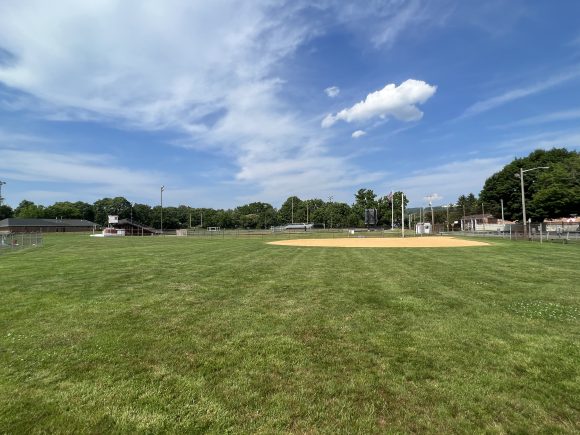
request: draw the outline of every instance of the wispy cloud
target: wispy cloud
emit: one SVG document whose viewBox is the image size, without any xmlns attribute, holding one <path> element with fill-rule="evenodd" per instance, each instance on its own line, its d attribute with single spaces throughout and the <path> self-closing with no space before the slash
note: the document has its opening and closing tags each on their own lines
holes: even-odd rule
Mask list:
<svg viewBox="0 0 580 435">
<path fill-rule="evenodd" d="M 543 114 L 500 125 L 495 128 L 504 129 L 525 126 L 541 124 L 545 124 L 553 122 L 568 121 L 576 120 L 580 119 L 580 109 L 570 109 L 572 110 L 561 111 Z"/>
<path fill-rule="evenodd" d="M 281 96 L 284 84 L 276 75 L 277 68 L 310 38 L 320 32 L 318 23 L 305 20 L 302 11 L 313 6 L 308 2 L 249 2 L 242 4 L 228 0 L 219 0 L 211 3 L 170 0 L 161 4 L 145 3 L 136 8 L 123 2 L 105 2 L 89 3 L 65 0 L 56 8 L 42 0 L 32 0 L 11 4 L 0 4 L 0 39 L 3 49 L 14 55 L 14 61 L 0 65 L 0 82 L 22 95 L 5 103 L 4 109 L 25 110 L 51 120 L 105 122 L 125 128 L 179 132 L 183 137 L 178 143 L 188 147 L 225 155 L 238 169 L 229 179 L 239 185 L 247 185 L 265 200 L 280 198 L 281 191 L 308 189 L 320 182 L 321 186 L 341 185 L 375 177 L 353 166 L 346 155 L 330 154 L 324 144 L 328 136 L 307 118 L 311 115 L 298 113 L 286 104 Z M 328 2 L 319 7 L 331 9 L 330 20 L 341 20 L 336 16 L 343 4 Z M 106 175 L 97 164 L 85 168 L 88 174 Z M 21 33 L 21 22 L 34 29 L 34 35 Z M 269 164 L 278 169 L 265 177 L 262 169 Z M 66 163 L 52 159 L 55 168 Z M 397 6 L 393 4 L 388 7 L 396 16 Z M 329 93 L 336 95 L 338 89 L 330 88 Z M 26 176 L 21 172 L 14 177 Z"/>
<path fill-rule="evenodd" d="M 466 109 L 463 114 L 455 120 L 458 120 L 477 115 L 484 112 L 488 111 L 517 100 L 540 93 L 574 79 L 580 77 L 580 68 L 576 68 L 572 70 L 561 74 L 555 75 L 545 80 L 526 87 L 512 89 L 494 97 L 479 101 Z"/>
<path fill-rule="evenodd" d="M 508 149 L 514 152 L 520 152 L 531 151 L 537 149 L 547 149 L 555 147 L 565 147 L 569 149 L 580 149 L 580 130 L 566 130 L 550 131 L 531 135 L 517 136 L 500 142 L 497 146 L 498 149 Z"/>
<path fill-rule="evenodd" d="M 432 167 L 426 167 L 413 172 L 410 176 L 397 180 L 389 180 L 385 187 L 394 186 L 398 189 L 403 189 L 409 197 L 411 206 L 420 206 L 429 202 L 424 198 L 433 193 L 434 188 L 438 193 L 433 202 L 448 203 L 455 201 L 460 195 L 472 192 L 478 194 L 487 178 L 494 173 L 500 170 L 510 159 L 509 155 L 504 157 L 473 159 L 452 162 Z"/>
<path fill-rule="evenodd" d="M 336 86 L 332 86 L 325 89 L 325 92 L 328 97 L 332 98 L 336 97 L 340 93 L 340 89 Z"/>
<path fill-rule="evenodd" d="M 365 131 L 361 130 L 356 130 L 356 131 L 352 133 L 352 138 L 354 138 L 356 139 L 361 137 L 367 134 Z"/>
</svg>

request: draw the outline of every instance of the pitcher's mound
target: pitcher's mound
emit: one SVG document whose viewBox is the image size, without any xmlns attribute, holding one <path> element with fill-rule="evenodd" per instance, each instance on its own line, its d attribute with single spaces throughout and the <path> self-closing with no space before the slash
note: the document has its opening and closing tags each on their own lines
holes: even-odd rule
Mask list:
<svg viewBox="0 0 580 435">
<path fill-rule="evenodd" d="M 439 237 L 434 236 L 430 237 L 389 238 L 345 238 L 323 239 L 304 239 L 286 240 L 271 242 L 269 244 L 277 245 L 296 246 L 323 247 L 362 248 L 429 248 L 452 247 L 488 246 L 489 243 L 445 237 Z"/>
</svg>

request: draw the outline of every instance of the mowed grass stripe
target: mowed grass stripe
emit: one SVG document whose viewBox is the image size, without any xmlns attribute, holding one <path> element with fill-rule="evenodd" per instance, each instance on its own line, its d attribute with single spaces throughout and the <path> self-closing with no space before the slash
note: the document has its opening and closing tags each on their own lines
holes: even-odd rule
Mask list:
<svg viewBox="0 0 580 435">
<path fill-rule="evenodd" d="M 0 394 L 6 398 L 0 412 L 0 429 L 10 432 L 47 431 L 85 432 L 96 431 L 324 432 L 331 433 L 402 431 L 446 432 L 485 431 L 543 431 L 576 432 L 579 423 L 578 324 L 578 246 L 494 242 L 492 247 L 445 249 L 335 249 L 270 246 L 260 239 L 131 238 L 98 241 L 84 236 L 48 236 L 45 248 L 6 255 L 0 259 L 3 304 L 0 310 Z"/>
</svg>

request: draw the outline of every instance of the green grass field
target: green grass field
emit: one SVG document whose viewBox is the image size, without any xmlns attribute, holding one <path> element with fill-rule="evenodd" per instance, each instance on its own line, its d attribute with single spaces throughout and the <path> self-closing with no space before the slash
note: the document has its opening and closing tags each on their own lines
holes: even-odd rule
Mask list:
<svg viewBox="0 0 580 435">
<path fill-rule="evenodd" d="M 0 433 L 62 432 L 75 433 L 133 432 L 294 433 L 474 432 L 579 433 L 580 423 L 580 246 L 492 240 L 489 247 L 442 249 L 359 249 L 282 247 L 265 244 L 265 239 L 220 238 L 142 238 L 96 239 L 85 236 L 46 236 L 44 247 L 0 255 Z"/>
</svg>

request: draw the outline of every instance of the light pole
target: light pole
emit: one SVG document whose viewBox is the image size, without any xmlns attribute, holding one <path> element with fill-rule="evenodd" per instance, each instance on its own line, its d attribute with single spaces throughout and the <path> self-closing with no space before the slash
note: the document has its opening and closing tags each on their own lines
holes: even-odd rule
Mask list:
<svg viewBox="0 0 580 435">
<path fill-rule="evenodd" d="M 547 165 L 546 167 L 537 167 L 529 169 L 524 170 L 523 168 L 520 168 L 520 172 L 515 174 L 515 176 L 520 178 L 521 188 L 522 209 L 523 217 L 523 226 L 524 238 L 528 237 L 527 236 L 527 223 L 526 216 L 525 201 L 524 178 L 524 173 L 527 172 L 539 169 L 550 169 Z"/>
<path fill-rule="evenodd" d="M 163 232 L 163 196 L 164 186 L 161 186 L 160 191 L 160 200 L 161 210 L 160 225 L 160 229 L 161 235 Z"/>
<path fill-rule="evenodd" d="M 405 193 L 401 192 L 401 222 L 402 238 L 404 238 L 405 237 L 404 232 L 405 221 L 404 220 L 404 194 Z"/>
<path fill-rule="evenodd" d="M 333 196 L 329 196 L 329 202 L 331 207 L 330 210 L 330 225 L 331 229 L 332 227 L 333 221 L 332 223 L 333 215 L 333 208 L 332 206 Z"/>
<path fill-rule="evenodd" d="M 6 182 L 0 181 L 0 207 L 3 204 L 4 198 L 3 199 L 1 192 L 2 188 L 3 187 L 1 186 L 6 184 Z"/>
<path fill-rule="evenodd" d="M 446 209 L 446 216 L 447 214 L 446 224 L 447 232 L 449 232 L 449 207 L 452 207 L 452 204 L 448 204 L 444 206 Z"/>
</svg>

